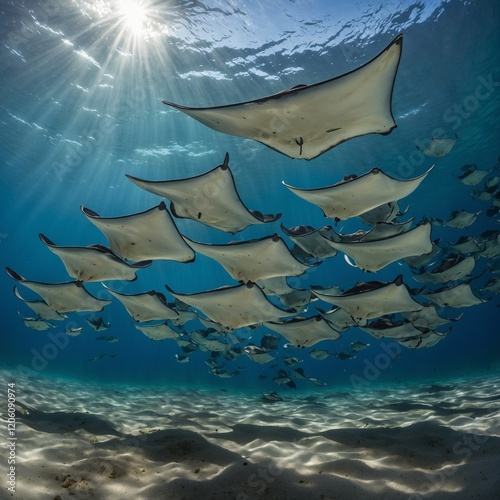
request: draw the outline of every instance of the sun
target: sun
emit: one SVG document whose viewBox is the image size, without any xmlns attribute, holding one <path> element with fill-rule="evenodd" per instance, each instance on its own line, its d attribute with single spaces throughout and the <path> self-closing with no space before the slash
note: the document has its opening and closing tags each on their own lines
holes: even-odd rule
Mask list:
<svg viewBox="0 0 500 500">
<path fill-rule="evenodd" d="M 119 5 L 119 15 L 123 22 L 126 28 L 130 30 L 133 34 L 138 35 L 142 33 L 145 30 L 147 22 L 147 7 L 139 0 L 120 0 Z"/>
</svg>

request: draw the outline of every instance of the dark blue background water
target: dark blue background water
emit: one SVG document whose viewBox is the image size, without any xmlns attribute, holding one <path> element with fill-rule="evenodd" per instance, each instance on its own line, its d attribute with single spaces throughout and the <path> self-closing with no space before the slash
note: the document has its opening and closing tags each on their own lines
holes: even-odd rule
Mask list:
<svg viewBox="0 0 500 500">
<path fill-rule="evenodd" d="M 372 2 L 293 1 L 259 2 L 141 2 L 145 16 L 138 27 L 117 2 L 49 1 L 43 2 L 2 2 L 0 56 L 2 60 L 0 138 L 1 262 L 31 280 L 53 282 L 69 280 L 63 265 L 38 239 L 40 231 L 59 245 L 107 244 L 104 236 L 80 213 L 80 204 L 108 217 L 145 210 L 159 203 L 159 198 L 137 188 L 125 178 L 125 173 L 148 179 L 171 179 L 201 174 L 222 162 L 226 150 L 241 197 L 247 206 L 265 213 L 282 212 L 285 227 L 307 224 L 318 227 L 328 223 L 318 209 L 294 197 L 280 182 L 303 187 L 318 187 L 338 182 L 345 174 L 361 174 L 376 166 L 401 179 L 420 175 L 435 162 L 417 151 L 434 134 L 459 135 L 451 154 L 435 160 L 436 168 L 417 191 L 400 203 L 416 221 L 426 217 L 448 218 L 453 210 L 484 211 L 468 230 L 434 228 L 433 236 L 449 242 L 499 227 L 497 219 L 484 215 L 491 203 L 472 200 L 471 189 L 456 179 L 462 165 L 474 162 L 480 168 L 492 168 L 499 158 L 500 97 L 498 1 Z M 311 162 L 291 160 L 255 142 L 219 134 L 160 103 L 160 99 L 196 106 L 219 105 L 262 97 L 302 83 L 314 83 L 350 71 L 376 56 L 398 33 L 404 33 L 404 47 L 393 96 L 393 111 L 398 127 L 388 136 L 364 136 L 344 143 Z M 246 366 L 239 376 L 223 381 L 207 373 L 207 353 L 195 352 L 189 364 L 179 365 L 173 355 L 181 350 L 171 341 L 152 342 L 138 331 L 121 304 L 115 301 L 101 313 L 113 326 L 107 333 L 119 337 L 119 343 L 103 344 L 89 328 L 63 348 L 50 351 L 47 333 L 26 329 L 17 312 L 29 317 L 32 312 L 13 295 L 13 281 L 4 272 L 0 276 L 2 307 L 0 362 L 5 365 L 88 380 L 161 384 L 171 383 L 276 388 L 270 379 L 257 379 L 258 372 L 272 378 L 274 371 L 242 357 L 227 367 Z M 494 295 L 488 303 L 464 310 L 464 317 L 437 347 L 412 351 L 401 347 L 401 356 L 381 372 L 380 380 L 409 380 L 471 374 L 496 369 L 500 360 L 499 299 Z M 163 288 L 164 282 L 179 293 L 191 293 L 234 283 L 219 265 L 199 255 L 193 264 L 157 261 L 133 283 L 120 284 L 125 294 Z M 307 373 L 331 384 L 348 383 L 351 374 L 362 375 L 382 350 L 381 343 L 354 327 L 338 341 L 319 344 L 314 347 L 341 351 L 357 338 L 371 345 L 354 360 L 344 362 L 332 356 L 322 363 L 311 359 L 306 352 L 297 352 Z M 316 285 L 351 287 L 360 279 L 391 280 L 401 272 L 410 286 L 417 286 L 408 267 L 397 262 L 370 276 L 348 266 L 339 255 L 292 284 L 303 286 Z M 279 230 L 279 224 L 255 226 L 233 236 L 191 221 L 176 220 L 181 233 L 200 242 L 226 242 L 264 236 Z M 84 325 L 91 313 L 73 314 L 52 333 L 68 327 Z M 339 225 L 345 233 L 365 227 L 356 218 Z M 88 359 L 104 352 L 118 355 L 92 363 Z M 488 271 L 472 285 L 477 290 L 491 276 Z M 241 333 L 258 343 L 263 331 Z M 486 269 L 486 258 L 477 261 L 475 275 Z M 486 99 L 472 99 L 480 85 Z M 89 291 L 100 293 L 100 284 L 88 284 Z M 33 299 L 34 294 L 20 286 L 22 294 Z M 35 362 L 45 348 L 45 363 Z M 447 316 L 456 316 L 460 311 L 446 310 Z M 310 387 L 306 381 L 298 381 L 299 388 Z"/>
</svg>

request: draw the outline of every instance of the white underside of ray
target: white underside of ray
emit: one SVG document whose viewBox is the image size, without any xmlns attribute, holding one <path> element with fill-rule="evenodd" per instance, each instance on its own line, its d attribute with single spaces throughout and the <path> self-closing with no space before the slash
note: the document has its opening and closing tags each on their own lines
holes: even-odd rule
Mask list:
<svg viewBox="0 0 500 500">
<path fill-rule="evenodd" d="M 266 322 L 264 325 L 268 328 L 280 334 L 296 347 L 309 347 L 314 345 L 323 340 L 335 340 L 340 338 L 340 334 L 321 316 L 314 316 L 316 317 L 306 318 L 294 319 L 280 323 L 272 322 Z"/>
<path fill-rule="evenodd" d="M 192 249 L 219 262 L 234 280 L 245 282 L 282 276 L 297 276 L 302 274 L 310 267 L 299 262 L 290 252 L 286 244 L 281 238 L 272 236 L 256 240 L 219 245 L 205 244 L 193 241 L 185 238 Z"/>
<path fill-rule="evenodd" d="M 475 266 L 475 256 L 469 256 L 459 262 L 455 265 L 441 272 L 426 272 L 419 274 L 414 274 L 415 280 L 422 283 L 440 284 L 469 277 Z"/>
<path fill-rule="evenodd" d="M 468 307 L 486 302 L 484 300 L 475 296 L 469 284 L 467 283 L 462 283 L 460 285 L 430 293 L 423 293 L 422 296 L 434 302 L 442 307 L 454 307 L 452 308 Z"/>
<path fill-rule="evenodd" d="M 179 294 L 169 290 L 172 295 L 202 312 L 211 320 L 223 325 L 229 329 L 236 329 L 268 321 L 277 320 L 290 314 L 288 310 L 283 310 L 273 305 L 257 285 L 240 285 L 233 287 L 226 287 L 189 295 Z"/>
<path fill-rule="evenodd" d="M 381 269 L 389 264 L 405 257 L 426 254 L 432 252 L 431 229 L 431 224 L 426 222 L 405 233 L 400 234 L 379 240 L 363 240 L 351 243 L 330 241 L 331 240 L 325 240 L 335 249 L 342 252 L 347 255 L 355 261 L 357 267 L 365 271 L 375 272 Z"/>
<path fill-rule="evenodd" d="M 369 172 L 353 179 L 323 188 L 307 189 L 298 188 L 282 183 L 293 193 L 303 199 L 319 207 L 327 217 L 339 220 L 345 220 L 352 217 L 361 215 L 384 204 L 396 201 L 407 196 L 413 192 L 429 174 L 433 166 L 428 171 L 418 177 L 406 180 L 399 180 L 387 175 L 377 167 Z"/>
<path fill-rule="evenodd" d="M 96 312 L 101 311 L 104 307 L 112 302 L 109 300 L 101 300 L 96 298 L 89 293 L 79 281 L 63 283 L 56 283 L 52 284 L 29 281 L 9 269 L 7 271 L 10 277 L 40 295 L 50 308 L 60 313 L 69 312 L 81 312 L 85 311 Z"/>
<path fill-rule="evenodd" d="M 167 305 L 154 291 L 130 295 L 116 292 L 103 285 L 113 296 L 121 302 L 132 318 L 139 322 L 144 322 L 156 320 L 165 320 L 169 319 L 174 320 L 178 317 L 178 313 Z"/>
<path fill-rule="evenodd" d="M 184 241 L 164 204 L 164 202 L 157 206 L 143 212 L 120 217 L 102 217 L 82 207 L 82 210 L 90 222 L 103 232 L 108 239 L 111 250 L 122 257 L 133 261 L 154 260 L 173 260 L 183 262 L 191 262 L 195 256 L 194 252 Z"/>
<path fill-rule="evenodd" d="M 135 325 L 136 329 L 140 330 L 146 336 L 155 341 L 167 339 L 178 339 L 180 335 L 166 323 L 164 323 L 157 325 Z"/>
<path fill-rule="evenodd" d="M 149 266 L 151 263 L 144 263 L 140 265 L 133 266 L 121 260 L 109 252 L 90 247 L 62 247 L 47 243 L 46 239 L 42 238 L 42 240 L 54 254 L 60 258 L 70 276 L 78 280 L 85 282 L 92 282 L 112 280 L 123 280 L 132 281 L 136 279 L 136 274 L 137 270 Z"/>
<path fill-rule="evenodd" d="M 351 138 L 372 133 L 386 134 L 396 127 L 391 110 L 391 103 L 393 87 L 402 49 L 402 37 L 398 36 L 383 52 L 362 67 L 333 79 L 312 85 L 295 88 L 254 101 L 210 108 L 190 108 L 163 101 L 213 129 L 223 133 L 254 139 L 287 156 L 300 159 L 313 159 L 335 146 Z"/>
<path fill-rule="evenodd" d="M 352 316 L 355 321 L 359 321 L 378 317 L 387 314 L 397 313 L 405 311 L 416 311 L 421 309 L 422 305 L 415 301 L 411 296 L 407 288 L 403 283 L 399 285 L 393 282 L 376 289 L 364 292 L 330 296 L 322 293 L 317 290 L 312 291 L 319 298 L 324 301 L 341 307 Z"/>
</svg>

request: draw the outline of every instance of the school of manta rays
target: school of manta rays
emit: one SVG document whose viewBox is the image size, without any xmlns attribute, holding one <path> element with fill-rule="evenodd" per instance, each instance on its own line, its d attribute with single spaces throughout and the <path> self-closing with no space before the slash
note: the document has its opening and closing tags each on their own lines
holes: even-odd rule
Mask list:
<svg viewBox="0 0 500 500">
<path fill-rule="evenodd" d="M 10 268 L 5 268 L 10 278 L 39 295 L 41 299 L 27 300 L 16 285 L 13 293 L 35 312 L 35 317 L 21 317 L 27 327 L 37 331 L 51 329 L 69 313 L 91 312 L 85 322 L 97 332 L 104 332 L 112 326 L 97 314 L 114 299 L 122 303 L 138 330 L 154 341 L 167 339 L 178 344 L 177 362 L 186 363 L 197 349 L 208 353 L 209 374 L 224 378 L 235 376 L 242 368 L 230 368 L 242 354 L 262 365 L 276 360 L 275 384 L 295 388 L 294 379 L 306 379 L 319 386 L 325 383 L 305 374 L 293 349 L 331 344 L 352 327 L 357 327 L 378 339 L 389 338 L 410 349 L 430 348 L 445 338 L 462 315 L 443 312 L 443 308 L 461 308 L 481 304 L 500 291 L 500 230 L 490 230 L 476 236 L 462 236 L 454 243 L 445 243 L 431 234 L 440 227 L 469 228 L 480 214 L 456 209 L 447 220 L 432 219 L 399 221 L 407 211 L 401 211 L 398 202 L 416 190 L 432 172 L 433 167 L 413 179 L 398 180 L 375 167 L 363 175 L 348 175 L 333 185 L 308 189 L 283 184 L 282 188 L 322 210 L 333 223 L 319 228 L 280 225 L 279 232 L 257 239 L 219 244 L 202 243 L 179 233 L 174 218 L 187 218 L 233 235 L 254 224 L 273 225 L 281 216 L 248 209 L 240 199 L 226 153 L 221 164 L 201 175 L 183 179 L 148 180 L 127 176 L 135 185 L 164 199 L 158 205 L 139 213 L 107 218 L 82 205 L 82 214 L 104 234 L 110 245 L 58 246 L 42 233 L 39 239 L 61 260 L 73 281 L 49 283 L 28 280 Z M 397 126 L 392 115 L 392 92 L 401 55 L 403 38 L 401 34 L 371 61 L 348 73 L 313 85 L 302 85 L 258 100 L 209 108 L 190 108 L 162 101 L 219 132 L 253 139 L 290 158 L 311 160 L 348 139 L 368 134 L 388 134 Z M 238 284 L 187 294 L 164 285 L 171 299 L 158 290 L 127 294 L 106 283 L 116 280 L 134 281 L 155 260 L 171 260 L 189 264 L 199 253 L 217 261 Z M 300 276 L 342 253 L 347 264 L 372 273 L 398 260 L 409 267 L 421 288 L 410 288 L 399 274 L 392 282 L 364 281 L 345 291 L 336 286 L 313 286 L 303 289 L 290 287 L 286 278 Z M 500 210 L 500 176 L 495 175 L 498 165 L 487 169 L 465 164 L 455 181 L 473 187 L 472 198 L 491 205 L 482 214 L 496 219 Z M 369 345 L 356 339 L 348 350 L 333 351 L 321 346 L 306 351 L 313 358 L 321 361 L 332 355 L 347 361 Z M 458 138 L 432 138 L 422 153 L 437 159 L 449 153 Z M 348 234 L 335 231 L 337 222 L 356 217 L 372 228 Z M 491 277 L 483 288 L 473 286 L 478 276 L 474 271 L 478 259 L 485 259 Z M 84 288 L 87 282 L 101 282 L 110 300 L 96 298 Z M 241 334 L 244 328 L 264 332 L 257 344 Z M 274 131 L 271 126 L 276 115 L 290 117 Z M 66 330 L 66 335 L 77 336 L 85 330 L 83 326 Z M 105 334 L 97 339 L 114 344 L 119 338 Z M 278 366 L 280 342 L 286 353 L 282 358 L 284 365 Z M 223 187 L 215 197 L 210 186 Z M 90 361 L 114 356 L 103 353 Z M 274 392 L 268 397 L 280 399 Z"/>
</svg>

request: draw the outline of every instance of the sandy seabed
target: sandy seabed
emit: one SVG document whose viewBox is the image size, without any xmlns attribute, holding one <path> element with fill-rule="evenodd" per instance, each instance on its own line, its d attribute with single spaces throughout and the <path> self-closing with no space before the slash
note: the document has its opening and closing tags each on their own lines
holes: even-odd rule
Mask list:
<svg viewBox="0 0 500 500">
<path fill-rule="evenodd" d="M 362 390 L 333 390 L 326 387 L 313 393 L 283 393 L 284 401 L 270 404 L 263 403 L 258 394 L 239 394 L 234 391 L 88 385 L 51 378 L 36 378 L 2 370 L 0 376 L 2 407 L 2 441 L 7 438 L 7 384 L 14 382 L 16 391 L 15 492 L 7 490 L 8 451 L 4 448 L 1 498 L 36 499 L 236 499 L 309 499 L 497 499 L 500 488 L 500 377 L 459 379 L 441 384 L 399 385 L 393 387 L 372 385 Z"/>
</svg>

